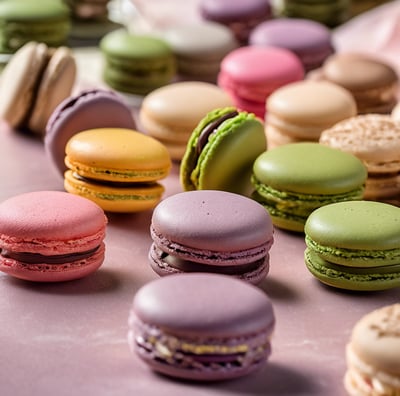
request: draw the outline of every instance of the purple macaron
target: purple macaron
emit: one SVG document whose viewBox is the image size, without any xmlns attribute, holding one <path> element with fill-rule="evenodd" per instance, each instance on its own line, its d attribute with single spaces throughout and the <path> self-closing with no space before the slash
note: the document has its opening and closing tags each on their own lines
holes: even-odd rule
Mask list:
<svg viewBox="0 0 400 396">
<path fill-rule="evenodd" d="M 330 31 L 327 27 L 320 23 L 315 21 L 303 19 L 289 18 L 278 18 L 261 23 L 250 33 L 249 42 L 250 45 L 268 46 L 284 48 L 292 51 L 299 57 L 303 64 L 306 71 L 312 70 L 321 66 L 325 59 L 335 52 L 332 40 L 332 36 Z"/>
<path fill-rule="evenodd" d="M 244 45 L 247 44 L 250 32 L 260 23 L 269 19 L 272 18 L 272 8 L 269 0 L 200 0 L 199 5 L 200 15 L 206 20 L 217 22 L 227 26 L 232 30 L 238 42 Z"/>
<path fill-rule="evenodd" d="M 243 376 L 258 369 L 264 365 L 271 352 L 271 336 L 275 326 L 275 318 L 272 304 L 266 294 L 256 287 L 231 277 L 215 274 L 196 274 L 175 275 L 155 280 L 142 287 L 135 295 L 129 317 L 129 330 L 128 339 L 131 349 L 155 371 L 174 377 L 201 381 L 222 380 Z"/>
<path fill-rule="evenodd" d="M 67 167 L 64 163 L 65 153 L 65 148 L 68 141 L 73 135 L 84 130 L 109 127 L 135 129 L 135 124 L 132 111 L 128 105 L 119 94 L 112 91 L 99 89 L 92 89 L 83 91 L 76 95 L 66 99 L 58 105 L 47 122 L 45 139 L 44 143 L 47 154 L 58 170 L 62 174 L 66 171 Z"/>
<path fill-rule="evenodd" d="M 259 204 L 253 200 L 244 196 L 224 191 L 208 190 L 195 190 L 176 194 L 167 198 L 157 205 L 153 212 L 150 230 L 153 241 L 149 254 L 150 263 L 154 271 L 161 276 L 186 272 L 206 272 L 230 275 L 254 284 L 261 282 L 269 272 L 269 251 L 273 242 L 273 226 L 268 212 Z"/>
</svg>

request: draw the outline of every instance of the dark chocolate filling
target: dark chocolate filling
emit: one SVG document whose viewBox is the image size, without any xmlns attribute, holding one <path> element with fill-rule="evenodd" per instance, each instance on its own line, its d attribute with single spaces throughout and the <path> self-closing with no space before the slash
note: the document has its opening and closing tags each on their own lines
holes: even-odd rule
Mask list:
<svg viewBox="0 0 400 396">
<path fill-rule="evenodd" d="M 80 175 L 76 172 L 73 172 L 73 177 L 78 180 L 88 183 L 93 184 L 113 187 L 124 188 L 140 188 L 141 186 L 146 187 L 154 183 L 148 182 L 150 183 L 140 182 L 118 182 L 106 180 L 101 180 L 89 178 Z"/>
<path fill-rule="evenodd" d="M 75 253 L 56 255 L 49 255 L 49 256 L 36 253 L 24 252 L 14 252 L 4 249 L 1 250 L 1 257 L 8 258 L 26 264 L 63 264 L 68 263 L 79 260 L 83 260 L 88 258 L 92 256 L 99 248 L 99 246 L 87 251 Z"/>
<path fill-rule="evenodd" d="M 215 133 L 219 126 L 226 120 L 234 117 L 238 115 L 238 111 L 234 111 L 229 113 L 225 114 L 216 120 L 207 125 L 200 133 L 197 143 L 196 150 L 197 155 L 199 155 L 207 143 L 209 139 L 210 136 L 214 133 Z"/>
<path fill-rule="evenodd" d="M 195 262 L 174 257 L 164 252 L 161 255 L 162 260 L 172 267 L 180 270 L 184 272 L 217 272 L 221 274 L 230 275 L 239 275 L 256 270 L 264 263 L 265 257 L 256 261 L 252 263 L 248 264 L 225 266 L 216 266 L 214 265 L 210 266 L 206 264 L 197 263 Z M 209 269 L 212 268 L 212 271 Z"/>
</svg>

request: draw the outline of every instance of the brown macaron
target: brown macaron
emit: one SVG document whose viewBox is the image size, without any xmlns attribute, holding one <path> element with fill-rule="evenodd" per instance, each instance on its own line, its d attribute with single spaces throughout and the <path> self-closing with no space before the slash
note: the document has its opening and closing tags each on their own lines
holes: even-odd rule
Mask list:
<svg viewBox="0 0 400 396">
<path fill-rule="evenodd" d="M 365 115 L 360 115 L 342 121 L 336 124 L 332 127 L 322 132 L 319 143 L 348 152 L 360 158 L 364 163 L 368 172 L 368 177 L 364 197 L 365 199 L 385 202 L 397 205 L 400 205 L 400 123 L 395 121 L 390 115 L 376 114 L 369 114 Z"/>
<path fill-rule="evenodd" d="M 358 114 L 376 113 L 387 114 L 391 112 L 397 101 L 396 97 L 399 84 L 399 78 L 394 68 L 385 62 L 370 55 L 354 53 L 338 53 L 328 58 L 320 69 L 316 72 L 312 74 L 310 78 L 317 79 L 327 80 L 342 86 L 350 91 L 353 95 L 357 104 Z"/>
<path fill-rule="evenodd" d="M 2 73 L 0 84 L 1 95 L 0 96 L 0 118 L 4 120 L 13 128 L 26 128 L 38 135 L 44 135 L 47 122 L 54 109 L 59 103 L 70 95 L 76 78 L 76 63 L 71 51 L 67 47 L 49 48 L 45 43 L 29 42 L 22 47 L 14 54 Z"/>
</svg>

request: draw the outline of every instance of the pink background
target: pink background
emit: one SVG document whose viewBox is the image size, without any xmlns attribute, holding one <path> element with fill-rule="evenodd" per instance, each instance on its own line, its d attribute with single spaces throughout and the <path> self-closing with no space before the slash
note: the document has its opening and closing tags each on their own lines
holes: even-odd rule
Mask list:
<svg viewBox="0 0 400 396">
<path fill-rule="evenodd" d="M 342 383 L 345 367 L 344 349 L 353 325 L 363 315 L 373 309 L 399 301 L 399 290 L 368 293 L 346 292 L 323 286 L 309 274 L 303 262 L 304 240 L 302 235 L 276 230 L 274 244 L 271 250 L 271 268 L 269 276 L 260 286 L 273 300 L 277 321 L 276 330 L 272 340 L 273 350 L 271 358 L 263 370 L 244 378 L 227 382 L 203 384 L 178 381 L 153 373 L 130 353 L 127 342 L 127 319 L 133 296 L 140 286 L 158 277 L 148 266 L 147 253 L 151 242 L 149 232 L 151 210 L 143 213 L 124 215 L 110 214 L 106 240 L 106 259 L 99 271 L 85 279 L 59 284 L 35 284 L 14 279 L 0 272 L 0 395 L 30 395 L 177 395 L 231 395 L 313 395 L 336 396 L 345 394 Z M 38 190 L 63 190 L 63 179 L 49 164 L 41 141 L 10 129 L 6 125 L 0 124 L 0 201 L 19 193 Z M 166 196 L 182 191 L 177 178 L 179 167 L 175 164 L 171 174 L 163 183 L 166 188 Z M 381 15 L 379 21 L 391 22 L 395 15 L 392 9 L 386 11 L 386 19 Z M 352 27 L 352 37 L 365 30 L 364 25 Z M 77 63 L 93 62 L 95 58 L 86 59 L 82 51 Z M 391 50 L 384 53 L 396 61 L 399 56 Z M 337 38 L 345 43 L 343 30 Z M 381 40 L 382 48 L 393 48 Z M 81 82 L 85 85 L 84 75 Z"/>
</svg>

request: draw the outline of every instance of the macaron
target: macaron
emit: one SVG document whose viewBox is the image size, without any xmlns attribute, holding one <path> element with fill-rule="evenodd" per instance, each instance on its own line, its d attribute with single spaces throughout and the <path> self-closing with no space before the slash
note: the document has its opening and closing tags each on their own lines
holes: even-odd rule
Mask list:
<svg viewBox="0 0 400 396">
<path fill-rule="evenodd" d="M 67 47 L 49 48 L 45 43 L 29 42 L 19 49 L 12 57 L 1 74 L 0 87 L 1 92 L 0 99 L 0 118 L 4 120 L 12 127 L 18 129 L 26 129 L 40 136 L 44 135 L 47 122 L 56 106 L 71 94 L 76 78 L 76 63 L 72 52 Z M 0 7 L 4 4 L 0 1 Z"/>
<path fill-rule="evenodd" d="M 399 101 L 393 109 L 391 113 L 391 117 L 392 116 L 394 120 L 399 121 L 400 121 L 400 103 Z"/>
<path fill-rule="evenodd" d="M 213 22 L 204 21 L 198 23 L 182 24 L 169 27 L 166 31 L 163 31 L 163 38 L 170 46 L 176 58 L 177 64 L 177 79 L 180 81 L 203 81 L 216 83 L 221 61 L 229 52 L 238 47 L 238 44 L 232 31 L 226 26 Z"/>
<path fill-rule="evenodd" d="M 135 355 L 155 371 L 174 378 L 199 381 L 215 381 L 242 377 L 263 367 L 271 353 L 271 339 L 275 326 L 275 317 L 272 303 L 266 294 L 254 286 L 230 277 L 216 274 L 197 274 L 174 275 L 149 282 L 140 288 L 134 297 L 129 316 L 129 325 L 128 342 Z"/>
<path fill-rule="evenodd" d="M 187 145 L 186 150 L 180 165 L 180 182 L 184 191 L 197 190 L 222 190 L 245 195 L 251 195 L 251 176 L 253 164 L 257 157 L 266 150 L 267 146 L 263 124 L 254 114 L 236 110 L 233 106 L 211 111 L 202 119 L 193 131 Z"/>
<path fill-rule="evenodd" d="M 300 60 L 295 54 L 288 50 L 281 48 L 273 47 L 245 46 L 230 52 L 221 62 L 221 69 L 218 78 L 218 85 L 230 95 L 236 107 L 242 110 L 254 113 L 260 118 L 264 120 L 265 110 L 265 102 L 269 95 L 278 88 L 292 82 L 298 81 L 304 79 L 304 69 Z"/>
<path fill-rule="evenodd" d="M 251 31 L 249 38 L 249 44 L 253 45 L 279 47 L 287 49 L 295 53 L 301 61 L 306 72 L 320 67 L 327 58 L 335 52 L 331 31 L 324 25 L 318 22 L 307 19 L 297 18 L 275 18 L 260 24 Z"/>
<path fill-rule="evenodd" d="M 399 84 L 399 79 L 395 69 L 391 65 L 380 59 L 372 55 L 353 53 L 338 53 L 328 58 L 324 63 L 322 67 L 313 78 L 322 79 L 327 80 L 342 86 L 350 91 L 356 100 L 358 112 L 360 114 L 376 113 L 389 114 L 397 102 L 397 95 Z"/>
<path fill-rule="evenodd" d="M 341 121 L 330 128 L 322 132 L 319 140 L 320 144 L 332 147 L 352 154 L 362 160 L 368 171 L 368 177 L 364 197 L 365 199 L 381 201 L 398 205 L 400 202 L 399 198 L 400 190 L 400 125 L 390 115 L 374 114 L 368 114 L 364 115 L 360 115 Z"/>
<path fill-rule="evenodd" d="M 56 47 L 66 45 L 70 26 L 70 18 L 69 9 L 63 0 L 42 0 L 38 1 L 24 0 L 2 0 L 0 3 L 0 53 L 5 53 L 12 54 L 27 42 L 34 41 L 46 44 L 51 47 Z"/>
<path fill-rule="evenodd" d="M 36 191 L 18 195 L 7 199 L 0 204 L 0 271 L 21 279 L 40 282 L 55 282 L 71 280 L 81 278 L 90 274 L 97 270 L 103 262 L 105 250 L 104 239 L 107 219 L 100 207 L 87 199 L 59 191 Z"/>
<path fill-rule="evenodd" d="M 151 137 L 134 130 L 118 128 L 98 128 L 80 132 L 72 136 L 67 143 L 65 163 L 69 169 L 65 174 L 64 188 L 69 192 L 89 199 L 93 201 L 106 211 L 113 212 L 136 212 L 153 208 L 160 200 L 165 188 L 157 182 L 168 175 L 171 167 L 171 162 L 167 149 L 159 142 Z"/>
<path fill-rule="evenodd" d="M 321 282 L 334 287 L 348 290 L 365 291 L 383 290 L 400 286 L 400 209 L 392 205 L 378 202 L 360 200 L 330 204 L 317 209 L 310 214 L 305 225 L 305 239 L 307 247 L 305 254 L 305 262 L 309 271 Z"/>
<path fill-rule="evenodd" d="M 162 142 L 167 148 L 173 160 L 180 161 L 185 153 L 186 147 L 193 130 L 201 120 L 209 112 L 215 109 L 234 105 L 228 94 L 214 84 L 205 82 L 195 81 L 188 81 L 186 82 L 177 82 L 158 89 L 145 96 L 140 108 L 139 115 L 139 119 L 141 126 L 146 133 Z"/>
<path fill-rule="evenodd" d="M 103 72 L 103 79 L 111 88 L 122 92 L 139 95 L 144 95 L 158 88 L 171 82 L 176 70 L 175 59 L 171 49 L 166 42 L 158 37 L 149 34 L 145 35 L 133 34 L 124 29 L 117 29 L 105 35 L 101 40 L 99 46 L 105 60 Z"/>
<path fill-rule="evenodd" d="M 236 194 L 223 191 L 208 190 L 179 193 L 166 198 L 157 205 L 153 212 L 150 229 L 153 242 L 150 249 L 149 256 L 151 266 L 155 272 L 161 276 L 191 272 L 208 272 L 229 275 L 254 284 L 260 283 L 265 277 L 269 270 L 269 251 L 273 243 L 273 228 L 270 217 L 261 205 L 249 198 Z"/>
<path fill-rule="evenodd" d="M 315 81 L 305 80 L 303 81 L 291 83 L 279 88 L 268 97 L 266 104 L 267 113 L 265 123 L 265 129 L 269 149 L 285 144 L 306 141 L 318 141 L 321 134 L 324 130 L 330 128 L 338 122 L 347 118 L 355 116 L 357 113 L 356 103 L 351 93 L 344 88 L 335 84 L 325 81 Z"/>
<path fill-rule="evenodd" d="M 57 170 L 63 175 L 67 168 L 64 161 L 65 155 L 65 147 L 69 139 L 75 134 L 85 130 L 99 128 L 115 128 L 136 129 L 136 124 L 133 117 L 133 111 L 128 105 L 122 96 L 113 91 L 102 89 L 88 89 L 80 92 L 65 99 L 55 108 L 46 125 L 46 132 L 44 141 L 46 153 Z"/>
<path fill-rule="evenodd" d="M 336 202 L 362 199 L 367 175 L 366 169 L 361 160 L 351 154 L 312 142 L 301 142 L 288 144 L 266 151 L 257 158 L 254 163 L 252 179 L 254 190 L 252 197 L 267 209 L 275 226 L 292 231 L 303 232 L 307 217 L 318 208 Z"/>
<path fill-rule="evenodd" d="M 352 330 L 350 339 L 346 346 L 346 355 L 347 369 L 344 380 L 345 387 L 349 395 L 397 395 L 400 391 L 400 355 L 398 352 L 400 348 L 400 303 L 380 307 L 367 313 L 357 321 Z"/>
<path fill-rule="evenodd" d="M 200 0 L 199 5 L 198 5 L 200 14 L 204 20 L 217 22 L 230 28 L 234 34 L 238 42 L 242 45 L 247 45 L 250 32 L 260 23 L 273 17 L 271 5 L 269 0 L 248 0 L 244 1 L 236 0 Z"/>
<path fill-rule="evenodd" d="M 300 18 L 313 20 L 324 24 L 330 27 L 334 27 L 345 22 L 350 16 L 350 11 L 351 1 L 347 0 L 282 0 L 273 2 L 274 7 L 273 8 L 274 14 L 279 17 L 284 16 L 292 18 Z"/>
</svg>

